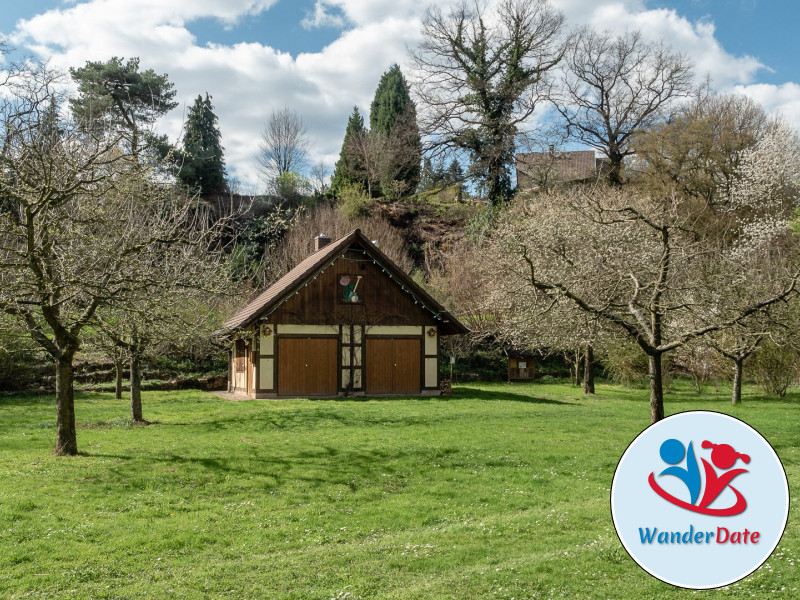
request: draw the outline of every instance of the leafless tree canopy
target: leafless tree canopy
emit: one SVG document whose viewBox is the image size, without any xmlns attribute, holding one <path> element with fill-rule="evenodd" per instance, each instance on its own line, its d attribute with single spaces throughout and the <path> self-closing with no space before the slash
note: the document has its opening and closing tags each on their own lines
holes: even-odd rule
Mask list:
<svg viewBox="0 0 800 600">
<path fill-rule="evenodd" d="M 290 172 L 301 173 L 305 168 L 310 142 L 308 131 L 301 117 L 292 109 L 285 106 L 282 110 L 273 111 L 262 133 L 262 139 L 259 149 L 259 163 L 263 174 L 271 179 Z"/>
<path fill-rule="evenodd" d="M 665 116 L 675 100 L 689 95 L 693 86 L 693 73 L 690 60 L 661 43 L 645 43 L 638 32 L 630 32 L 620 35 L 583 28 L 574 32 L 565 63 L 564 73 L 558 95 L 554 99 L 555 105 L 566 121 L 569 131 L 574 137 L 599 150 L 607 156 L 611 164 L 610 181 L 620 184 L 622 175 L 620 171 L 623 159 L 631 153 L 630 140 L 634 132 L 651 127 Z"/>
<path fill-rule="evenodd" d="M 313 251 L 313 238 L 322 233 L 335 240 L 349 234 L 353 229 L 360 228 L 368 238 L 378 241 L 380 249 L 390 257 L 405 272 L 410 273 L 414 265 L 408 253 L 407 246 L 402 234 L 387 221 L 379 217 L 361 218 L 346 218 L 337 210 L 328 206 L 321 206 L 316 209 L 299 217 L 292 226 L 281 245 L 271 253 L 271 264 L 266 265 L 269 272 L 264 274 L 265 284 L 273 282 L 310 255 Z"/>
<path fill-rule="evenodd" d="M 495 13 L 489 14 L 485 3 L 477 1 L 461 2 L 447 15 L 437 7 L 429 9 L 423 23 L 423 41 L 412 55 L 416 69 L 415 89 L 421 111 L 421 129 L 431 145 L 469 151 L 473 157 L 475 174 L 488 182 L 490 200 L 507 198 L 510 191 L 507 169 L 512 160 L 518 126 L 531 115 L 541 97 L 541 89 L 546 75 L 561 59 L 564 51 L 561 36 L 564 17 L 544 0 L 502 0 Z"/>
<path fill-rule="evenodd" d="M 415 128 L 408 127 L 405 123 L 399 122 L 389 134 L 377 130 L 365 131 L 352 135 L 346 142 L 346 149 L 350 157 L 354 158 L 351 174 L 366 183 L 368 197 L 376 196 L 375 189 L 378 185 L 383 196 L 395 200 L 408 193 L 413 193 L 405 177 L 409 162 L 413 162 L 419 155 L 419 148 L 414 141 L 419 139 Z"/>
<path fill-rule="evenodd" d="M 561 332 L 574 337 L 576 309 L 602 323 L 619 336 L 633 341 L 648 358 L 651 387 L 651 418 L 654 422 L 664 417 L 661 356 L 695 340 L 739 326 L 797 294 L 800 265 L 796 238 L 790 234 L 779 204 L 772 206 L 763 199 L 769 194 L 765 179 L 773 179 L 783 157 L 770 151 L 772 140 L 765 140 L 762 153 L 756 148 L 748 161 L 743 161 L 741 183 L 732 205 L 741 204 L 739 228 L 732 235 L 709 238 L 698 234 L 696 214 L 674 198 L 653 198 L 639 194 L 632 188 L 573 189 L 565 193 L 517 203 L 500 221 L 486 254 L 495 274 L 491 292 L 499 328 L 512 337 L 534 326 L 543 314 L 550 327 L 545 341 Z M 757 287 L 747 288 L 757 271 L 762 271 Z M 757 195 L 759 212 L 748 209 Z M 760 164 L 760 168 L 747 169 L 747 163 Z"/>
<path fill-rule="evenodd" d="M 56 453 L 74 455 L 77 451 L 73 390 L 73 359 L 80 345 L 83 331 L 104 306 L 126 311 L 145 299 L 155 300 L 159 290 L 192 287 L 203 269 L 205 253 L 215 245 L 212 223 L 190 198 L 154 177 L 152 171 L 124 150 L 119 135 L 81 126 L 60 116 L 55 75 L 46 69 L 30 67 L 8 84 L 0 112 L 0 133 L 4 147 L 0 155 L 0 310 L 16 319 L 57 364 L 56 405 L 57 420 Z"/>
</svg>

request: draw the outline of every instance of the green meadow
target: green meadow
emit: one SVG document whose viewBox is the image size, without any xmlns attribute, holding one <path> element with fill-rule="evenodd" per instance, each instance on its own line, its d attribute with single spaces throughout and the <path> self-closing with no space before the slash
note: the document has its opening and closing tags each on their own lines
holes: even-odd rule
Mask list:
<svg viewBox="0 0 800 600">
<path fill-rule="evenodd" d="M 675 588 L 651 578 L 628 557 L 613 531 L 608 495 L 616 463 L 630 441 L 649 424 L 648 391 L 599 384 L 597 396 L 586 399 L 576 387 L 560 384 L 483 384 L 457 386 L 452 397 L 423 399 L 255 400 L 232 402 L 202 391 L 144 393 L 144 410 L 150 426 L 131 426 L 126 403 L 101 392 L 77 394 L 79 457 L 59 458 L 52 455 L 55 416 L 52 397 L 29 395 L 0 396 L 0 598 L 186 598 L 401 599 L 688 598 L 693 597 L 800 598 L 800 537 L 794 510 L 784 537 L 772 557 L 748 578 L 721 590 L 697 592 Z M 729 389 L 698 395 L 680 384 L 665 399 L 668 414 L 697 408 L 729 413 L 748 422 L 771 442 L 785 465 L 794 501 L 800 481 L 800 392 L 776 401 L 747 388 L 742 406 L 730 407 Z"/>
</svg>

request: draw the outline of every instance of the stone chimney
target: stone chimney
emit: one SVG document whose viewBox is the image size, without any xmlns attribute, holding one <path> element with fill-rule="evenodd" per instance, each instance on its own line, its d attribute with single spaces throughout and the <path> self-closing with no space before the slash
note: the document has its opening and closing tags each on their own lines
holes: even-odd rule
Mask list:
<svg viewBox="0 0 800 600">
<path fill-rule="evenodd" d="M 314 238 L 314 252 L 318 251 L 326 246 L 331 243 L 332 240 L 324 233 L 320 233 L 319 235 Z"/>
</svg>

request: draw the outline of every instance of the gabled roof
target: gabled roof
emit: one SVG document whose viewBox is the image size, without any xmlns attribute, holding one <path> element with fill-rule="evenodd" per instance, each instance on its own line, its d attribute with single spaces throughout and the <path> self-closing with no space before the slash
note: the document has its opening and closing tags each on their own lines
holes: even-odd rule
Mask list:
<svg viewBox="0 0 800 600">
<path fill-rule="evenodd" d="M 535 184 L 540 178 L 551 182 L 564 183 L 590 180 L 598 177 L 598 167 L 602 164 L 595 156 L 594 150 L 584 150 L 586 151 L 544 152 L 522 153 L 516 155 L 517 171 L 531 178 Z"/>
<path fill-rule="evenodd" d="M 468 329 L 447 311 L 371 241 L 358 228 L 345 236 L 331 243 L 310 255 L 244 307 L 223 325 L 222 335 L 252 325 L 263 315 L 269 313 L 292 295 L 310 279 L 329 266 L 351 246 L 358 245 L 405 287 L 409 288 L 422 303 L 439 316 L 441 323 L 440 328 L 442 335 L 459 334 L 467 333 Z"/>
</svg>

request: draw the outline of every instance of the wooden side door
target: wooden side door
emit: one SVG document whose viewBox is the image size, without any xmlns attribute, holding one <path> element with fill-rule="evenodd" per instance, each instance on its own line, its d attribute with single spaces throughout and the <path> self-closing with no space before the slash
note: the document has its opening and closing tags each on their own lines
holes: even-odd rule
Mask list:
<svg viewBox="0 0 800 600">
<path fill-rule="evenodd" d="M 420 390 L 420 341 L 416 339 L 366 339 L 366 394 L 418 394 Z"/>
<path fill-rule="evenodd" d="M 335 396 L 338 390 L 337 366 L 338 358 L 338 344 L 336 338 L 278 338 L 278 396 Z"/>
</svg>

